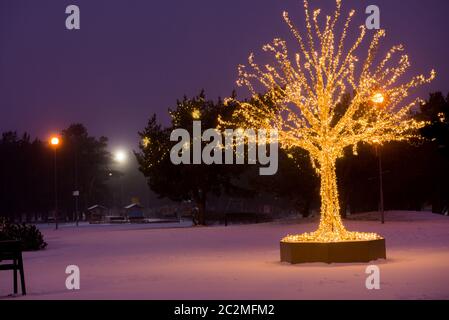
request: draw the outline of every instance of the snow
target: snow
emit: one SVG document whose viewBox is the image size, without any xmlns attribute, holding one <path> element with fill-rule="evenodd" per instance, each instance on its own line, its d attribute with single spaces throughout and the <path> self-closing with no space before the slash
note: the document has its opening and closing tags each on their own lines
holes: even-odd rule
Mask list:
<svg viewBox="0 0 449 320">
<path fill-rule="evenodd" d="M 24 253 L 24 259 L 28 296 L 13 299 L 290 299 L 449 299 L 449 217 L 420 212 L 387 212 L 385 226 L 373 219 L 375 213 L 352 217 L 346 224 L 349 230 L 381 233 L 386 239 L 388 259 L 365 264 L 314 264 L 292 265 L 279 262 L 279 241 L 284 235 L 312 231 L 318 222 L 306 219 L 251 225 L 200 227 L 188 227 L 184 224 L 112 225 L 102 226 L 96 225 L 79 227 L 68 226 L 56 231 L 49 226 L 42 228 L 48 247 L 45 251 Z M 71 292 L 65 288 L 66 267 L 73 264 L 79 266 L 81 273 L 81 290 Z M 371 264 L 379 265 L 381 275 L 381 290 L 367 290 L 365 286 L 365 268 Z M 12 288 L 12 274 L 3 270 L 0 274 L 0 298 L 11 298 Z"/>
</svg>

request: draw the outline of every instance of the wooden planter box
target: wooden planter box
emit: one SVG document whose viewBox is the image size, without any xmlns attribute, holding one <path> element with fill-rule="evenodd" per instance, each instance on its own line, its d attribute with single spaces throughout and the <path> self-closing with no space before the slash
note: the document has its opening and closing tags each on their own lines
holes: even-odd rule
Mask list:
<svg viewBox="0 0 449 320">
<path fill-rule="evenodd" d="M 386 259 L 386 248 L 385 239 L 378 239 L 380 240 L 362 241 L 350 241 L 330 243 L 325 243 L 305 242 L 301 243 L 285 242 L 280 242 L 280 253 L 281 261 L 293 264 L 318 262 L 331 263 L 364 263 L 380 259 Z"/>
</svg>

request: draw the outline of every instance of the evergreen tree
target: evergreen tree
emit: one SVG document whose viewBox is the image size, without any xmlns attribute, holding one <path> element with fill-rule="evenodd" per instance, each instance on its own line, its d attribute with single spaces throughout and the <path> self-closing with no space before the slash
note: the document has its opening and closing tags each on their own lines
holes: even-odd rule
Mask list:
<svg viewBox="0 0 449 320">
<path fill-rule="evenodd" d="M 244 188 L 239 187 L 238 176 L 244 170 L 245 166 L 207 164 L 173 165 L 170 159 L 170 151 L 175 142 L 170 141 L 170 133 L 176 129 L 186 129 L 190 134 L 191 138 L 190 145 L 185 148 L 193 149 L 193 120 L 201 121 L 202 130 L 217 128 L 219 117 L 229 119 L 236 108 L 232 104 L 226 105 L 220 99 L 216 102 L 207 100 L 203 90 L 198 96 L 191 98 L 184 97 L 182 101 L 177 101 L 176 108 L 169 110 L 171 118 L 171 125 L 165 128 L 159 124 L 155 114 L 150 118 L 145 129 L 139 133 L 141 139 L 140 150 L 136 155 L 139 165 L 139 169 L 147 179 L 150 189 L 162 198 L 166 197 L 174 201 L 193 201 L 197 207 L 196 222 L 203 226 L 206 222 L 206 203 L 209 195 L 212 194 L 217 196 L 223 193 L 231 194 L 236 193 L 240 195 L 245 194 Z"/>
</svg>

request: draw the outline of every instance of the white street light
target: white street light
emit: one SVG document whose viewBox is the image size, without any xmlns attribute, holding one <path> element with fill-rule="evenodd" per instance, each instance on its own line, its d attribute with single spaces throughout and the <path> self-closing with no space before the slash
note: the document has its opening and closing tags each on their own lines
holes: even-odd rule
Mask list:
<svg viewBox="0 0 449 320">
<path fill-rule="evenodd" d="M 114 160 L 119 163 L 121 164 L 127 161 L 127 156 L 126 152 L 122 150 L 119 150 L 115 152 L 114 156 Z"/>
</svg>

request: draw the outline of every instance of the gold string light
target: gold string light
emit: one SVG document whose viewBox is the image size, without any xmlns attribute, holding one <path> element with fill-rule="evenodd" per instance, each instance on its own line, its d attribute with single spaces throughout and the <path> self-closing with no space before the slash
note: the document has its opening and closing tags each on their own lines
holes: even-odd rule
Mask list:
<svg viewBox="0 0 449 320">
<path fill-rule="evenodd" d="M 201 115 L 201 113 L 199 109 L 194 109 L 192 112 L 192 118 L 196 120 L 200 119 Z"/>
<path fill-rule="evenodd" d="M 380 41 L 385 35 L 385 30 L 378 30 L 373 37 L 363 64 L 355 54 L 366 35 L 366 27 L 361 25 L 359 35 L 352 46 L 344 54 L 348 28 L 356 11 L 351 10 L 347 17 L 342 31 L 337 39 L 336 26 L 341 14 L 341 0 L 336 0 L 336 10 L 332 16 L 327 16 L 324 27 L 320 28 L 319 23 L 320 10 L 315 10 L 311 16 L 308 1 L 304 0 L 307 34 L 304 38 L 293 24 L 286 11 L 283 16 L 301 50 L 292 56 L 288 51 L 286 41 L 275 38 L 272 43 L 264 46 L 263 50 L 274 55 L 275 64 L 256 65 L 254 53 L 249 56 L 249 68 L 240 64 L 238 85 L 247 87 L 252 95 L 251 101 L 238 102 L 231 98 L 225 101 L 240 103 L 231 122 L 221 121 L 221 126 L 232 125 L 269 130 L 275 129 L 279 131 L 278 143 L 287 150 L 298 147 L 308 151 L 312 164 L 321 180 L 321 215 L 319 227 L 316 232 L 289 236 L 281 240 L 287 242 L 327 242 L 373 240 L 382 238 L 374 233 L 348 232 L 341 220 L 336 171 L 336 160 L 343 157 L 345 148 L 351 148 L 356 155 L 359 143 L 380 144 L 391 141 L 401 141 L 417 138 L 417 130 L 426 124 L 412 118 L 411 110 L 420 99 L 404 104 L 410 90 L 434 79 L 436 72 L 432 70 L 429 77 L 419 75 L 402 84 L 397 82 L 410 66 L 408 55 L 401 54 L 397 62 L 393 63 L 393 58 L 404 50 L 402 45 L 392 47 L 378 64 L 374 65 Z M 337 108 L 346 92 L 355 92 L 344 112 Z"/>
<path fill-rule="evenodd" d="M 142 140 L 141 142 L 143 147 L 145 148 L 149 148 L 147 147 L 149 146 L 151 142 L 150 138 L 145 136 Z"/>
</svg>

